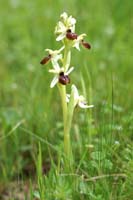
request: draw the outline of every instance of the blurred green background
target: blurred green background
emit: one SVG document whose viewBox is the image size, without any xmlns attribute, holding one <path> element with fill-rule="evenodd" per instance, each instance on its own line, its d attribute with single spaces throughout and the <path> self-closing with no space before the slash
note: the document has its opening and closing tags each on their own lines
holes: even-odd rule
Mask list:
<svg viewBox="0 0 133 200">
<path fill-rule="evenodd" d="M 96 105 L 92 112 L 93 120 L 93 126 L 90 132 L 90 126 L 88 128 L 89 112 L 80 111 L 76 112 L 74 124 L 78 129 L 81 134 L 83 144 L 90 143 L 95 143 L 95 140 L 101 137 L 120 141 L 121 149 L 124 155 L 126 145 L 131 144 L 133 127 L 132 97 L 133 57 L 132 55 L 133 43 L 132 35 L 133 31 L 133 16 L 132 12 L 133 4 L 133 0 L 115 0 L 111 1 L 103 0 L 91 0 L 87 1 L 69 0 L 65 1 L 61 0 L 51 1 L 53 0 L 9 0 L 0 0 L 0 98 L 0 177 L 5 180 L 11 178 L 20 173 L 32 157 L 32 153 L 36 153 L 36 148 L 38 141 L 35 136 L 36 135 L 47 140 L 56 147 L 62 144 L 62 115 L 60 105 L 60 100 L 57 88 L 50 89 L 49 87 L 52 77 L 48 72 L 50 64 L 43 67 L 39 64 L 41 59 L 46 55 L 45 48 L 56 49 L 61 47 L 60 43 L 55 41 L 54 29 L 61 13 L 65 11 L 77 18 L 76 34 L 87 33 L 86 41 L 91 43 L 92 49 L 89 51 L 81 47 L 81 52 L 73 49 L 72 54 L 72 66 L 75 66 L 75 70 L 71 77 L 71 82 L 76 84 L 82 93 L 86 91 L 87 98 L 89 102 Z M 44 160 L 48 155 L 47 145 L 44 144 L 43 148 L 44 154 Z M 22 119 L 26 120 L 22 125 L 24 129 L 19 126 L 18 128 L 14 128 Z M 123 163 L 128 162 L 123 156 Z M 27 131 L 32 131 L 33 136 Z M 14 129 L 10 135 L 10 131 Z"/>
</svg>

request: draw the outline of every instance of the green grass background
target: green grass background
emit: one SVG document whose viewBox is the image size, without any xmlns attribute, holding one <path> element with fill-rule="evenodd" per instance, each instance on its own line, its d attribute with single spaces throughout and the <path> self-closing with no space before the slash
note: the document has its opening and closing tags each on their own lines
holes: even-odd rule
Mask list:
<svg viewBox="0 0 133 200">
<path fill-rule="evenodd" d="M 54 174 L 52 166 L 49 175 L 44 182 L 47 199 L 80 199 L 113 200 L 117 199 L 122 200 L 130 200 L 133 198 L 132 189 L 132 184 L 133 154 L 132 150 L 133 130 L 133 106 L 132 99 L 133 57 L 132 55 L 133 43 L 132 35 L 133 31 L 133 17 L 132 10 L 133 4 L 132 0 L 115 0 L 111 1 L 103 0 L 91 0 L 87 1 L 69 0 L 65 1 L 61 0 L 54 1 L 50 0 L 22 0 L 24 1 L 16 0 L 0 0 L 1 5 L 0 8 L 0 181 L 1 185 L 17 179 L 24 179 L 25 175 L 24 171 L 27 166 L 31 166 L 35 163 L 38 147 L 39 137 L 42 138 L 41 145 L 43 162 L 46 163 L 50 161 L 50 155 L 55 162 L 59 159 L 60 149 L 63 149 L 62 116 L 59 94 L 57 88 L 50 89 L 49 87 L 52 77 L 48 72 L 50 64 L 43 67 L 39 64 L 45 53 L 45 48 L 55 49 L 60 48 L 61 44 L 55 41 L 54 28 L 58 20 L 61 13 L 65 11 L 74 16 L 77 20 L 76 32 L 79 34 L 83 33 L 87 34 L 86 40 L 91 43 L 92 48 L 91 51 L 81 48 L 80 53 L 73 48 L 72 55 L 72 66 L 75 66 L 75 70 L 71 77 L 71 82 L 76 84 L 82 93 L 86 94 L 89 103 L 91 103 L 95 106 L 91 113 L 90 111 L 76 110 L 71 134 L 73 149 L 75 157 L 75 168 L 78 168 L 78 173 L 83 174 L 90 178 L 96 176 L 103 174 L 123 173 L 127 175 L 126 179 L 119 178 L 115 180 L 112 178 L 102 179 L 94 183 L 86 182 L 79 180 L 77 186 L 71 184 L 75 178 L 63 178 L 53 178 Z M 28 170 L 28 179 L 32 179 L 33 175 L 32 168 Z M 18 127 L 15 126 L 23 120 L 25 121 Z M 88 145 L 94 145 L 92 150 Z M 56 196 L 52 196 L 52 189 Z M 47 140 L 52 146 L 46 144 Z"/>
</svg>

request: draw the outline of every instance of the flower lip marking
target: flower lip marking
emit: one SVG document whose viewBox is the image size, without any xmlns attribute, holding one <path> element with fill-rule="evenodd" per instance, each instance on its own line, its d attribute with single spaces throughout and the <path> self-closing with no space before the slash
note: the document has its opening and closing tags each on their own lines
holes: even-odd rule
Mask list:
<svg viewBox="0 0 133 200">
<path fill-rule="evenodd" d="M 74 40 L 77 39 L 78 35 L 76 33 L 72 33 L 71 29 L 68 29 L 66 34 L 66 38 L 70 40 Z"/>
<path fill-rule="evenodd" d="M 70 83 L 70 79 L 69 76 L 64 74 L 64 72 L 60 72 L 59 75 L 59 80 L 58 78 L 59 83 L 64 84 L 62 85 L 66 85 Z"/>
<path fill-rule="evenodd" d="M 44 65 L 45 64 L 51 59 L 51 55 L 49 53 L 49 55 L 45 57 L 41 60 L 40 64 Z"/>
</svg>

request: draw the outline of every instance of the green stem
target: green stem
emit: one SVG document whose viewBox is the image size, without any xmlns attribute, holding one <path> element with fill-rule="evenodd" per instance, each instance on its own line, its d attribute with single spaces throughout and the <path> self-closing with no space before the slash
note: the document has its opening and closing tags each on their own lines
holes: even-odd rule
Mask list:
<svg viewBox="0 0 133 200">
<path fill-rule="evenodd" d="M 62 106 L 63 114 L 64 130 L 64 150 L 66 158 L 65 161 L 66 168 L 68 169 L 70 165 L 69 163 L 71 151 L 70 138 L 70 137 L 67 121 L 68 111 L 67 107 L 66 96 L 66 86 L 59 84 L 58 85 L 58 86 L 61 98 Z"/>
<path fill-rule="evenodd" d="M 70 137 L 67 127 L 67 109 L 66 94 L 66 86 L 64 85 L 58 84 L 58 86 L 61 98 L 62 106 L 63 114 L 64 130 L 64 148 L 65 154 L 68 160 L 69 157 L 70 149 Z"/>
<path fill-rule="evenodd" d="M 66 169 L 70 169 L 71 157 L 72 153 L 71 149 L 70 136 L 71 119 L 69 119 L 69 117 L 71 118 L 68 113 L 68 109 L 66 99 L 66 86 L 59 83 L 58 86 L 61 98 L 63 114 L 64 130 L 64 150 L 66 158 L 65 161 L 65 165 Z M 66 72 L 68 69 L 70 65 L 71 53 L 69 46 L 68 46 L 66 42 L 64 52 L 63 64 L 64 70 Z"/>
<path fill-rule="evenodd" d="M 61 98 L 62 108 L 63 112 L 63 116 L 64 130 L 66 126 L 67 116 L 67 109 L 66 94 L 66 86 L 64 85 L 58 84 L 58 86 Z"/>
<path fill-rule="evenodd" d="M 65 131 L 69 133 L 71 128 L 71 126 L 73 117 L 74 109 L 75 105 L 74 107 L 74 92 L 72 89 L 69 102 L 68 106 L 67 119 L 67 127 L 66 128 L 68 129 Z"/>
<path fill-rule="evenodd" d="M 64 51 L 64 57 L 63 62 L 63 66 L 65 70 L 66 71 L 67 71 L 70 65 L 71 55 L 70 47 L 66 44 Z"/>
</svg>

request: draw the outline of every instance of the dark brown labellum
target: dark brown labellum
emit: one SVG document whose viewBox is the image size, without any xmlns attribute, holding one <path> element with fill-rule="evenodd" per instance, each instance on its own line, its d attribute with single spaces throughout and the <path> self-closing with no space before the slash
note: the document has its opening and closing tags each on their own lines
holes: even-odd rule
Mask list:
<svg viewBox="0 0 133 200">
<path fill-rule="evenodd" d="M 44 65 L 45 64 L 51 59 L 51 55 L 47 55 L 49 56 L 43 58 L 40 63 L 40 64 Z"/>
<path fill-rule="evenodd" d="M 66 85 L 70 83 L 70 79 L 68 75 L 64 75 L 64 72 L 61 72 L 59 75 L 59 83 L 62 83 L 60 84 Z"/>
<path fill-rule="evenodd" d="M 70 29 L 68 29 L 66 35 L 67 39 L 72 40 L 77 39 L 78 35 L 76 33 L 72 33 Z"/>
<path fill-rule="evenodd" d="M 90 49 L 91 49 L 91 45 L 89 43 L 82 41 L 82 43 L 81 43 L 85 48 Z"/>
</svg>

